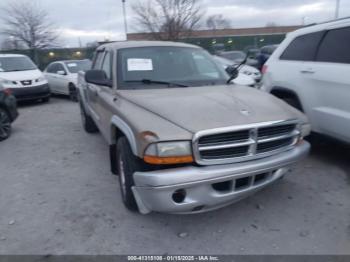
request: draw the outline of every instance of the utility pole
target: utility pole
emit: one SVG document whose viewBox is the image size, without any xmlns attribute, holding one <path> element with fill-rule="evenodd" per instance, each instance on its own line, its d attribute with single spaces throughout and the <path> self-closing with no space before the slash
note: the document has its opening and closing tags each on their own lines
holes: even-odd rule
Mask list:
<svg viewBox="0 0 350 262">
<path fill-rule="evenodd" d="M 340 2 L 340 0 L 336 0 L 336 4 L 335 15 L 335 19 L 338 19 L 339 17 Z"/>
<path fill-rule="evenodd" d="M 128 29 L 127 24 L 126 9 L 125 4 L 126 0 L 122 0 L 123 9 L 124 23 L 125 37 L 127 41 L 127 37 Z"/>
</svg>

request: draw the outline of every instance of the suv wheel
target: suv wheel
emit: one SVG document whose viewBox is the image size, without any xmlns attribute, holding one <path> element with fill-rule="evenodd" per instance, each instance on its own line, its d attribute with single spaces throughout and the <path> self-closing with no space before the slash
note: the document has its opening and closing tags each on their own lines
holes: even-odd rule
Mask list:
<svg viewBox="0 0 350 262">
<path fill-rule="evenodd" d="M 70 83 L 68 87 L 69 91 L 69 97 L 71 101 L 78 102 L 77 91 L 77 89 L 74 84 L 71 83 L 71 85 Z"/>
<path fill-rule="evenodd" d="M 49 102 L 50 100 L 50 96 L 47 97 L 42 99 L 42 102 L 45 103 Z"/>
<path fill-rule="evenodd" d="M 11 132 L 11 122 L 10 118 L 8 114 L 4 109 L 0 108 L 0 141 L 7 139 L 10 136 Z"/>
<path fill-rule="evenodd" d="M 122 197 L 123 202 L 126 208 L 132 211 L 139 211 L 132 191 L 132 186 L 134 186 L 134 182 L 133 175 L 136 171 L 142 170 L 142 165 L 141 160 L 136 157 L 133 153 L 129 144 L 129 143 L 125 137 L 121 137 L 117 143 L 117 149 L 116 160 L 118 175 L 119 175 L 120 189 Z"/>
<path fill-rule="evenodd" d="M 86 132 L 90 133 L 94 133 L 98 132 L 98 129 L 93 119 L 86 113 L 83 103 L 81 99 L 79 99 L 80 110 L 83 127 Z"/>
<path fill-rule="evenodd" d="M 293 97 L 285 97 L 287 98 L 282 98 L 282 100 L 283 100 L 290 105 L 295 108 L 299 110 L 299 111 L 303 111 L 302 108 L 302 107 L 298 99 Z"/>
</svg>

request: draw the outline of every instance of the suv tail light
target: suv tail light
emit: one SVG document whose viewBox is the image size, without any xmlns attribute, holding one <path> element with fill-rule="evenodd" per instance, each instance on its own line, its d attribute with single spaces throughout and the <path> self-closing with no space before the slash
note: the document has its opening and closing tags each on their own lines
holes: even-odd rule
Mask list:
<svg viewBox="0 0 350 262">
<path fill-rule="evenodd" d="M 13 92 L 9 89 L 5 89 L 3 90 L 6 95 L 11 95 L 12 93 Z"/>
<path fill-rule="evenodd" d="M 268 66 L 267 65 L 263 65 L 261 72 L 262 70 L 262 74 L 265 74 L 267 72 L 268 68 Z"/>
</svg>

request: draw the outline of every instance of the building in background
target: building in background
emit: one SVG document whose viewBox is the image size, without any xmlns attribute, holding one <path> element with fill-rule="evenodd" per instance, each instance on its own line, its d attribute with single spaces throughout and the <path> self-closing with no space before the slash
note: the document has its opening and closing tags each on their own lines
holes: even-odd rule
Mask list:
<svg viewBox="0 0 350 262">
<path fill-rule="evenodd" d="M 229 29 L 203 30 L 194 31 L 190 37 L 181 39 L 181 41 L 194 44 L 202 47 L 212 52 L 217 51 L 218 49 L 227 51 L 232 50 L 245 50 L 249 48 L 258 48 L 266 45 L 279 44 L 284 38 L 286 34 L 300 28 L 302 26 L 274 26 L 270 27 L 246 28 Z M 126 36 L 128 40 L 153 40 L 153 35 L 149 33 L 130 33 Z"/>
</svg>

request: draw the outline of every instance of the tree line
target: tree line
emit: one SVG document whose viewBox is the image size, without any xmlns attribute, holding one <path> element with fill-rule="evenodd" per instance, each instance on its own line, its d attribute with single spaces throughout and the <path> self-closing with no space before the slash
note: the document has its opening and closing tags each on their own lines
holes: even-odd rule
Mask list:
<svg viewBox="0 0 350 262">
<path fill-rule="evenodd" d="M 134 15 L 134 26 L 137 31 L 151 33 L 153 40 L 168 40 L 175 41 L 185 37 L 189 37 L 195 30 L 206 28 L 205 29 L 215 30 L 232 27 L 230 20 L 219 14 L 206 16 L 202 0 L 145 0 L 134 3 L 131 7 Z M 55 24 L 51 21 L 48 11 L 34 1 L 19 1 L 11 4 L 3 8 L 3 12 L 1 33 L 6 39 L 2 45 L 2 49 L 19 49 L 24 48 L 34 50 L 46 48 L 55 47 L 59 45 L 59 31 Z"/>
</svg>

